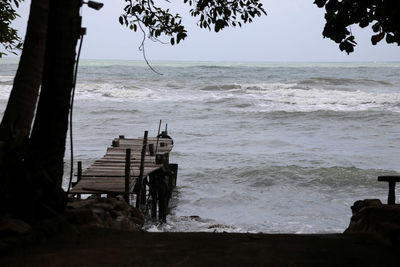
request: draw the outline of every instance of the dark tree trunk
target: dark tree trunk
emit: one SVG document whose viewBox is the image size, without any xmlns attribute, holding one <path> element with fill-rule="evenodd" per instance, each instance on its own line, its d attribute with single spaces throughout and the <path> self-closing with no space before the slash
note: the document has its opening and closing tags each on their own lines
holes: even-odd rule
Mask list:
<svg viewBox="0 0 400 267">
<path fill-rule="evenodd" d="M 30 9 L 30 13 L 24 43 L 23 49 L 11 92 L 0 126 L 0 213 L 12 210 L 17 213 L 25 208 L 20 198 L 21 195 L 26 195 L 30 190 L 30 184 L 26 179 L 23 160 L 25 155 L 26 145 L 31 129 L 32 122 L 35 112 L 42 76 L 47 30 L 48 18 L 49 0 L 32 0 Z"/>
<path fill-rule="evenodd" d="M 74 67 L 76 54 L 75 50 L 80 29 L 80 19 L 79 12 L 81 0 L 52 0 L 50 3 L 49 22 L 42 87 L 34 123 L 32 130 L 27 162 L 31 179 L 35 182 L 36 202 L 34 217 L 39 218 L 62 211 L 66 203 L 66 194 L 61 188 L 63 173 L 63 162 L 68 124 L 68 118 L 73 80 Z"/>
<path fill-rule="evenodd" d="M 0 141 L 9 141 L 12 137 L 17 143 L 29 136 L 34 115 L 41 82 L 44 58 L 48 18 L 48 10 L 49 0 L 32 0 L 29 19 L 22 53 L 14 81 L 13 86 L 3 118 L 0 127 Z"/>
</svg>

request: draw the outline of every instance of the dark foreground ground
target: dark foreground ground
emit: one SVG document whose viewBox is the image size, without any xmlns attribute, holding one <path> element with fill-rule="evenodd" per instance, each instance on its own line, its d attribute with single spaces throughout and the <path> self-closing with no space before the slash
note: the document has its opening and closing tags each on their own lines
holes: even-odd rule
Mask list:
<svg viewBox="0 0 400 267">
<path fill-rule="evenodd" d="M 238 234 L 216 233 L 162 233 L 126 232 L 100 229 L 78 234 L 63 234 L 38 242 L 31 240 L 21 242 L 12 249 L 2 251 L 0 259 L 0 266 L 148 266 L 375 266 L 400 266 L 400 252 L 394 248 L 386 246 L 369 236 L 361 235 L 342 235 L 338 234 L 318 235 L 268 234 Z"/>
</svg>

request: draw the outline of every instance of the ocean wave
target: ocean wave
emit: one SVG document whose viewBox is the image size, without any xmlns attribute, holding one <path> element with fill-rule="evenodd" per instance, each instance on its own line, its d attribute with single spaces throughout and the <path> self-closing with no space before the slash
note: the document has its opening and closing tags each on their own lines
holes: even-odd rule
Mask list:
<svg viewBox="0 0 400 267">
<path fill-rule="evenodd" d="M 267 164 L 262 166 L 251 165 L 243 167 L 236 167 L 226 168 L 218 170 L 218 177 L 230 177 L 230 183 L 256 188 L 260 190 L 267 188 L 278 186 L 303 187 L 318 188 L 322 190 L 329 190 L 343 188 L 347 189 L 354 187 L 378 188 L 380 189 L 387 186 L 377 182 L 377 177 L 381 175 L 395 175 L 395 171 L 379 169 L 365 169 L 354 167 L 337 166 L 323 167 L 308 167 L 296 165 L 271 165 Z M 233 191 L 217 200 L 219 201 L 225 197 L 229 196 L 229 200 L 222 200 L 227 202 L 250 197 L 242 195 L 240 192 Z M 210 176 L 214 171 L 210 169 L 206 173 L 200 174 L 196 174 L 205 177 Z M 200 203 L 203 200 L 199 199 Z"/>
<path fill-rule="evenodd" d="M 395 112 L 382 110 L 356 111 L 346 111 L 324 110 L 317 110 L 312 112 L 308 111 L 292 111 L 279 110 L 275 111 L 255 111 L 249 112 L 254 119 L 261 119 L 259 120 L 268 119 L 272 123 L 275 121 L 280 124 L 285 120 L 289 119 L 290 121 L 307 120 L 314 120 L 318 119 L 325 120 L 338 120 L 342 122 L 349 121 L 369 122 L 378 120 L 386 118 L 392 120 L 398 116 L 394 117 L 393 116 Z M 397 124 L 397 120 L 392 122 Z"/>
<path fill-rule="evenodd" d="M 233 64 L 228 63 L 224 64 L 218 64 L 212 63 L 210 62 L 209 64 L 205 64 L 192 66 L 193 67 L 205 70 L 213 70 L 220 69 L 224 70 L 228 69 L 235 68 L 235 65 Z"/>
<path fill-rule="evenodd" d="M 150 88 L 145 86 L 108 83 L 81 83 L 77 85 L 76 98 L 83 100 L 126 102 L 145 101 L 168 102 L 176 102 L 180 105 L 190 102 L 205 105 L 218 105 L 220 109 L 225 109 L 229 112 L 233 111 L 259 114 L 258 113 L 283 111 L 292 113 L 299 112 L 331 111 L 340 112 L 379 111 L 400 112 L 400 93 L 395 91 L 382 93 L 357 90 L 350 91 L 336 90 L 328 90 L 320 88 L 303 88 L 296 83 L 277 83 L 237 84 L 233 83 L 205 85 L 199 88 L 182 88 L 178 90 L 173 88 L 163 87 Z M 0 84 L 0 100 L 7 100 L 12 84 Z M 12 81 L 12 76 L 2 76 L 5 83 Z"/>
<path fill-rule="evenodd" d="M 232 83 L 203 85 L 199 87 L 173 88 L 166 86 L 155 86 L 151 88 L 145 85 L 137 85 L 106 83 L 84 83 L 78 85 L 76 95 L 78 99 L 87 99 L 103 101 L 132 102 L 139 101 L 173 102 L 181 104 L 192 102 L 196 104 L 211 105 L 217 105 L 223 109 L 236 109 L 245 112 L 272 112 L 276 111 L 299 112 L 328 111 L 341 111 L 348 112 L 374 110 L 386 110 L 394 112 L 400 112 L 400 93 L 395 91 L 389 92 L 372 92 L 360 90 L 337 90 L 300 86 L 296 83 L 277 83 L 236 84 Z"/>
<path fill-rule="evenodd" d="M 297 87 L 297 83 L 285 83 L 277 82 L 275 83 L 263 83 L 253 84 L 243 83 L 221 84 L 216 84 L 206 85 L 200 88 L 201 91 L 211 91 L 232 92 L 250 93 L 255 92 L 265 92 L 269 90 L 284 89 L 288 89 L 292 88 Z"/>
<path fill-rule="evenodd" d="M 318 89 L 311 89 L 307 90 L 286 88 L 287 89 L 274 89 L 267 92 L 260 90 L 249 90 L 248 93 L 253 95 L 258 98 L 257 104 L 261 109 L 264 108 L 271 111 L 281 110 L 292 111 L 317 111 L 321 110 L 340 111 L 354 111 L 377 110 L 390 110 L 394 112 L 400 112 L 398 106 L 400 102 L 400 93 L 382 93 L 366 92 L 358 90 L 356 91 L 337 91 Z"/>
<path fill-rule="evenodd" d="M 227 98 L 235 97 L 239 101 L 238 107 L 246 107 L 245 112 L 258 112 L 263 111 L 272 112 L 276 111 L 299 112 L 328 111 L 340 111 L 349 112 L 373 110 L 385 110 L 395 112 L 400 112 L 400 93 L 396 92 L 387 93 L 369 92 L 358 90 L 327 90 L 319 88 L 302 88 L 295 84 L 272 83 L 270 84 L 264 84 L 242 85 L 241 94 L 229 92 L 222 93 L 216 96 Z"/>
<path fill-rule="evenodd" d="M 0 85 L 12 85 L 14 80 L 14 76 L 0 76 Z"/>
<path fill-rule="evenodd" d="M 350 213 L 350 206 L 356 199 L 384 197 L 387 190 L 387 184 L 377 183 L 377 176 L 394 174 L 393 171 L 377 169 L 365 169 L 354 167 L 337 166 L 319 167 L 307 167 L 296 165 L 272 165 L 266 164 L 257 166 L 251 165 L 239 167 L 227 167 L 216 170 L 209 168 L 203 169 L 204 173 L 196 175 L 193 179 L 188 179 L 192 174 L 182 174 L 180 187 L 176 188 L 180 191 L 176 208 L 170 218 L 170 227 L 161 231 L 174 231 L 178 229 L 196 229 L 196 231 L 206 231 L 211 228 L 228 228 L 234 231 L 250 231 L 254 229 L 258 231 L 269 232 L 279 231 L 283 232 L 312 233 L 324 231 L 342 231 L 348 224 Z M 197 215 L 198 220 L 193 220 L 189 215 Z M 324 218 L 324 222 L 312 218 Z"/>
<path fill-rule="evenodd" d="M 335 86 L 342 85 L 348 86 L 350 85 L 355 86 L 353 85 L 372 86 L 391 86 L 392 84 L 393 83 L 387 81 L 381 80 L 364 79 L 346 78 L 342 78 L 322 77 L 311 77 L 311 78 L 299 81 L 298 83 L 301 85 L 309 85 L 313 86 L 318 85 L 331 85 Z"/>
<path fill-rule="evenodd" d="M 238 84 L 219 84 L 221 85 L 215 84 L 217 85 L 208 85 L 201 88 L 200 89 L 200 90 L 207 91 L 224 91 L 228 90 L 229 91 L 233 89 L 242 89 L 242 86 Z"/>
<path fill-rule="evenodd" d="M 10 85 L 4 85 L 0 83 L 0 100 L 8 100 L 12 87 L 11 83 Z"/>
<path fill-rule="evenodd" d="M 135 114 L 139 112 L 139 110 L 135 109 L 113 108 L 103 108 L 100 110 L 91 110 L 90 113 L 92 115 L 100 115 L 104 114 L 111 115 L 121 115 L 128 114 L 130 115 Z"/>
<path fill-rule="evenodd" d="M 86 84 L 84 83 L 77 85 L 76 97 L 79 99 L 87 99 L 105 101 L 111 101 L 144 100 L 146 99 L 157 98 L 155 90 L 150 89 L 146 88 L 140 88 L 110 83 L 90 83 Z"/>
</svg>

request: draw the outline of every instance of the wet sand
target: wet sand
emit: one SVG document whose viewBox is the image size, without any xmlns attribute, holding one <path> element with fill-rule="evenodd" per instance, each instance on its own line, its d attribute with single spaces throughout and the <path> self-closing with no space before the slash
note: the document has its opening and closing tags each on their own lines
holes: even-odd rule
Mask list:
<svg viewBox="0 0 400 267">
<path fill-rule="evenodd" d="M 163 233 L 129 232 L 100 229 L 96 229 L 77 234 L 59 234 L 38 242 L 30 240 L 21 242 L 11 250 L 2 255 L 0 259 L 0 266 L 375 266 L 400 266 L 398 249 L 384 245 L 369 235 L 320 234 L 312 235 L 278 234 L 197 233 Z"/>
</svg>

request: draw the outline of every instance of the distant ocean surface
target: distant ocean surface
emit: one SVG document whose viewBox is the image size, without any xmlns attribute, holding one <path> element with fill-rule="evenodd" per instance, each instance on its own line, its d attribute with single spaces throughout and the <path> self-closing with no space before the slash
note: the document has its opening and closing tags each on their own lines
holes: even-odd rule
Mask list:
<svg viewBox="0 0 400 267">
<path fill-rule="evenodd" d="M 103 155 L 111 140 L 119 135 L 130 137 L 141 137 L 146 129 L 152 137 L 157 134 L 159 119 L 168 124 L 168 131 L 176 143 L 170 157 L 171 161 L 179 164 L 178 187 L 173 197 L 171 211 L 167 224 L 161 226 L 149 222 L 145 227 L 150 231 L 213 231 L 281 233 L 312 233 L 341 232 L 348 226 L 351 214 L 350 206 L 358 199 L 378 198 L 385 202 L 387 197 L 387 184 L 377 182 L 377 176 L 400 173 L 400 63 L 257 63 L 235 62 L 152 62 L 153 66 L 161 75 L 152 72 L 143 62 L 82 60 L 80 64 L 74 111 L 74 138 L 75 160 L 82 160 L 84 167 Z M 0 113 L 4 111 L 17 66 L 17 60 L 0 59 Z M 69 154 L 67 149 L 65 185 L 68 178 Z"/>
</svg>

